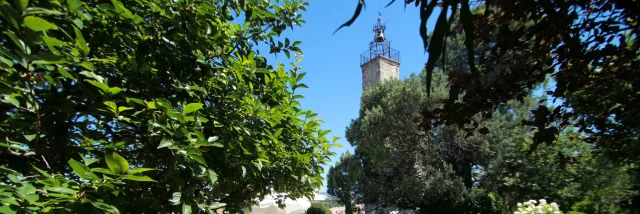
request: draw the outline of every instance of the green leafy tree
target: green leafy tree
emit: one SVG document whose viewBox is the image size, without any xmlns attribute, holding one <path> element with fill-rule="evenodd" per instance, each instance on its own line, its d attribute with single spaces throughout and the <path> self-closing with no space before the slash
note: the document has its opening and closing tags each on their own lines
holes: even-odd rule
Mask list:
<svg viewBox="0 0 640 214">
<path fill-rule="evenodd" d="M 285 30 L 305 23 L 299 14 L 308 4 L 299 0 L 273 1 L 160 1 L 138 0 L 85 1 L 73 0 L 1 0 L 0 5 L 0 107 L 1 164 L 0 199 L 3 213 L 53 212 L 60 213 L 120 212 L 131 213 L 212 212 L 220 207 L 233 211 L 273 192 L 286 193 L 291 198 L 310 196 L 322 183 L 322 164 L 328 162 L 333 143 L 326 140 L 327 131 L 318 128 L 322 122 L 314 112 L 300 108 L 298 90 L 307 86 L 300 81 L 306 74 L 300 71 L 300 42 L 278 36 Z M 283 53 L 294 62 L 289 66 L 268 63 L 255 46 L 265 43 L 273 54 Z"/>
<path fill-rule="evenodd" d="M 390 209 L 415 209 L 419 207 L 423 212 L 448 213 L 462 211 L 453 209 L 462 207 L 470 190 L 466 188 L 463 179 L 456 177 L 456 169 L 452 168 L 452 163 L 456 163 L 459 156 L 448 156 L 454 152 L 453 148 L 462 148 L 467 142 L 455 141 L 441 142 L 433 132 L 426 132 L 414 121 L 421 113 L 423 108 L 434 108 L 441 104 L 438 99 L 446 96 L 446 76 L 440 73 L 434 77 L 440 81 L 433 81 L 440 86 L 435 88 L 433 97 L 427 100 L 422 78 L 414 75 L 402 81 L 396 80 L 389 80 L 365 91 L 362 95 L 360 117 L 352 121 L 346 132 L 347 140 L 355 146 L 357 158 L 361 160 L 363 165 L 360 188 L 364 198 L 364 203 L 375 205 L 379 210 Z"/>
<path fill-rule="evenodd" d="M 602 208 L 600 212 L 623 212 L 623 207 L 619 205 L 634 194 L 630 189 L 633 183 L 629 176 L 628 166 L 614 164 L 607 158 L 592 152 L 594 148 L 593 144 L 584 143 L 584 137 L 571 129 L 565 130 L 554 144 L 544 145 L 538 150 L 530 150 L 532 131 L 520 121 L 530 119 L 541 98 L 528 96 L 522 102 L 510 101 L 507 105 L 492 112 L 492 119 L 484 119 L 479 115 L 473 117 L 478 124 L 480 134 L 470 135 L 454 126 L 443 126 L 426 131 L 420 128 L 415 118 L 419 116 L 423 108 L 436 108 L 442 105 L 437 97 L 446 97 L 446 76 L 436 72 L 434 83 L 440 86 L 435 87 L 433 97 L 425 100 L 423 96 L 426 92 L 422 84 L 423 78 L 414 75 L 402 81 L 390 80 L 366 91 L 363 95 L 360 115 L 347 129 L 347 140 L 355 146 L 357 157 L 363 164 L 363 174 L 360 178 L 359 192 L 363 193 L 365 204 L 378 204 L 380 209 L 418 209 L 424 213 L 509 213 L 517 208 L 516 203 L 534 198 L 546 198 L 557 202 L 567 210 L 576 204 L 578 210 L 598 206 Z M 481 133 L 485 128 L 494 131 Z"/>
<path fill-rule="evenodd" d="M 358 159 L 357 159 L 351 154 L 347 152 L 340 157 L 340 161 L 336 163 L 336 165 L 330 167 L 327 177 L 327 192 L 332 195 L 338 197 L 345 206 L 345 214 L 353 214 L 354 202 L 361 200 L 361 195 L 358 191 L 358 181 L 362 179 L 358 177 L 361 176 L 361 165 Z"/>
<path fill-rule="evenodd" d="M 474 124 L 471 118 L 480 113 L 486 117 L 495 108 L 503 105 L 510 100 L 521 100 L 550 74 L 555 81 L 555 88 L 546 92 L 555 98 L 565 100 L 562 104 L 551 109 L 543 105 L 526 124 L 535 127 L 537 131 L 531 144 L 534 149 L 542 143 L 555 141 L 563 127 L 574 127 L 587 134 L 586 140 L 597 145 L 599 149 L 618 162 L 638 164 L 640 151 L 637 141 L 640 125 L 636 106 L 638 102 L 637 92 L 640 79 L 638 57 L 640 53 L 639 32 L 640 5 L 636 1 L 616 0 L 581 0 L 566 2 L 527 0 L 472 1 L 466 0 L 407 0 L 404 5 L 414 4 L 419 10 L 421 24 L 419 28 L 424 48 L 429 54 L 426 65 L 426 88 L 431 89 L 432 78 L 439 59 L 447 55 L 447 41 L 453 34 L 448 32 L 453 30 L 463 32 L 467 69 L 450 78 L 452 85 L 449 90 L 448 100 L 443 107 L 427 111 L 422 115 L 429 120 L 422 125 L 428 129 L 444 124 L 456 124 L 461 128 L 467 124 Z M 366 1 L 359 0 L 352 18 L 339 28 L 351 25 L 360 14 Z M 431 37 L 426 25 L 434 12 L 439 13 Z M 476 14 L 472 13 L 472 7 L 480 5 L 487 10 Z M 397 1 L 391 0 L 389 6 Z"/>
</svg>

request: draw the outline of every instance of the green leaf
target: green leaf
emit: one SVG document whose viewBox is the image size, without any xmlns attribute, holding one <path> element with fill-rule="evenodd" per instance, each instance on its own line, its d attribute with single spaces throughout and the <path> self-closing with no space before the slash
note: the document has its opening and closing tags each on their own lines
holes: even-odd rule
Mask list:
<svg viewBox="0 0 640 214">
<path fill-rule="evenodd" d="M 91 201 L 90 203 L 95 207 L 99 209 L 103 210 L 108 213 L 119 213 L 119 210 L 115 207 L 111 205 L 106 204 L 101 202 L 97 202 Z"/>
<path fill-rule="evenodd" d="M 164 110 L 172 110 L 172 106 L 171 102 L 163 98 L 158 98 L 160 99 L 156 99 L 157 104 L 164 108 L 166 109 Z"/>
<path fill-rule="evenodd" d="M 187 104 L 184 108 L 184 113 L 187 114 L 198 110 L 202 108 L 203 104 L 201 103 L 189 103 L 191 104 Z"/>
<path fill-rule="evenodd" d="M 430 96 L 431 89 L 431 85 L 433 70 L 437 61 L 441 55 L 445 37 L 446 32 L 449 27 L 447 20 L 447 16 L 448 4 L 445 2 L 441 13 L 438 19 L 436 24 L 435 29 L 432 34 L 433 36 L 429 42 L 428 51 L 429 55 L 428 60 L 426 64 L 426 71 L 427 75 L 426 80 L 427 95 Z"/>
<path fill-rule="evenodd" d="M 117 175 L 114 172 L 109 169 L 101 168 L 92 168 L 91 170 L 95 172 L 97 172 L 110 175 Z"/>
<path fill-rule="evenodd" d="M 2 146 L 17 150 L 27 152 L 29 152 L 29 150 L 22 147 L 18 145 L 14 144 L 12 144 L 0 143 L 0 146 Z"/>
<path fill-rule="evenodd" d="M 65 70 L 65 68 L 62 68 L 58 67 L 57 71 L 60 72 L 60 73 L 63 77 L 68 78 L 73 80 L 77 80 L 76 79 L 72 74 Z"/>
<path fill-rule="evenodd" d="M 65 194 L 53 193 L 47 193 L 46 196 L 49 197 L 54 197 L 59 198 L 70 199 L 75 200 L 76 198 L 74 196 Z"/>
<path fill-rule="evenodd" d="M 83 61 L 85 62 L 80 63 L 81 66 L 86 69 L 92 71 L 94 71 L 94 66 L 91 62 L 87 61 Z"/>
<path fill-rule="evenodd" d="M 335 30 L 333 34 L 334 34 L 339 30 L 344 27 L 349 26 L 357 19 L 360 14 L 362 10 L 365 5 L 365 1 L 363 0 L 358 0 L 358 4 L 356 9 L 351 19 L 346 22 L 340 26 L 340 27 Z"/>
<path fill-rule="evenodd" d="M 27 27 L 35 31 L 57 30 L 58 28 L 57 26 L 41 18 L 32 16 L 28 16 L 23 19 L 23 24 Z"/>
<path fill-rule="evenodd" d="M 12 60 L 5 58 L 0 56 L 0 61 L 8 66 L 8 68 L 14 67 L 13 66 L 14 64 Z"/>
<path fill-rule="evenodd" d="M 83 156 L 80 157 L 83 159 L 83 160 L 85 164 L 86 165 L 88 166 L 92 164 L 93 163 L 97 162 L 99 160 L 91 158 L 87 158 Z"/>
<path fill-rule="evenodd" d="M 140 99 L 127 97 L 126 100 L 127 103 L 131 104 L 131 102 L 142 105 L 145 105 L 145 102 L 144 101 Z"/>
<path fill-rule="evenodd" d="M 147 176 L 128 175 L 124 176 L 124 179 L 129 180 L 139 181 L 152 182 L 158 182 L 153 179 Z"/>
<path fill-rule="evenodd" d="M 200 155 L 198 154 L 189 154 L 189 157 L 199 163 L 205 166 L 207 166 L 205 159 Z"/>
<path fill-rule="evenodd" d="M 44 171 L 33 165 L 31 166 L 39 172 L 39 173 L 48 178 L 53 178 L 53 176 L 52 176 L 48 173 Z"/>
<path fill-rule="evenodd" d="M 129 11 L 120 1 L 116 0 L 111 0 L 113 4 L 114 8 L 116 12 L 117 13 L 126 18 L 130 18 L 129 19 L 133 18 L 133 16 L 132 12 Z"/>
<path fill-rule="evenodd" d="M 79 48 L 80 48 L 83 53 L 84 57 L 85 56 L 89 55 L 90 49 L 83 36 L 81 31 L 78 28 L 74 27 L 74 29 L 76 37 L 75 42 L 78 47 Z"/>
<path fill-rule="evenodd" d="M 39 199 L 39 195 L 33 194 L 29 195 L 27 195 L 24 197 L 29 203 L 33 204 L 37 203 L 37 202 Z"/>
<path fill-rule="evenodd" d="M 123 157 L 118 154 L 114 152 L 112 154 L 113 158 L 119 166 L 119 167 L 121 174 L 122 174 L 126 173 L 129 169 L 129 164 Z"/>
<path fill-rule="evenodd" d="M 75 194 L 77 193 L 77 191 L 69 188 L 63 187 L 50 187 L 46 186 L 43 188 L 49 191 L 62 193 Z"/>
<path fill-rule="evenodd" d="M 209 177 L 211 184 L 215 184 L 217 182 L 218 178 L 218 174 L 214 171 L 211 169 L 209 169 L 208 172 Z"/>
<path fill-rule="evenodd" d="M 278 128 L 274 133 L 274 138 L 278 138 L 281 133 L 282 133 L 283 129 L 284 128 Z"/>
<path fill-rule="evenodd" d="M 115 174 L 119 174 L 123 171 L 122 170 L 119 163 L 118 162 L 115 158 L 113 154 L 111 154 L 107 153 L 106 155 L 105 153 L 105 160 L 110 170 Z M 126 169 L 126 168 L 124 169 L 125 171 Z"/>
<path fill-rule="evenodd" d="M 7 177 L 11 182 L 16 183 L 21 183 L 21 181 L 16 175 L 10 174 L 11 175 L 7 175 Z"/>
<path fill-rule="evenodd" d="M 196 155 L 200 155 L 202 154 L 198 149 L 191 147 L 186 149 L 187 153 L 187 155 L 196 154 Z"/>
<path fill-rule="evenodd" d="M 134 168 L 136 169 L 132 169 L 129 173 L 130 174 L 135 174 L 144 172 L 148 171 L 152 171 L 156 169 L 148 168 Z"/>
<path fill-rule="evenodd" d="M 182 214 L 191 214 L 192 212 L 192 210 L 191 205 L 187 204 L 188 203 L 183 203 L 182 210 Z"/>
<path fill-rule="evenodd" d="M 134 108 L 122 106 L 120 106 L 119 108 L 118 106 L 118 111 L 121 112 L 134 109 Z"/>
<path fill-rule="evenodd" d="M 216 209 L 226 206 L 226 203 L 223 203 L 216 202 L 212 203 L 209 207 L 209 209 Z"/>
<path fill-rule="evenodd" d="M 75 10 L 81 6 L 82 4 L 81 0 L 67 0 L 67 4 L 69 5 L 69 9 L 73 11 L 74 10 Z"/>
<path fill-rule="evenodd" d="M 30 7 L 25 10 L 24 10 L 22 14 L 23 16 L 34 15 L 61 15 L 65 13 L 59 11 L 47 9 L 46 8 L 34 7 Z"/>
<path fill-rule="evenodd" d="M 14 43 L 17 46 L 23 51 L 21 52 L 25 52 L 26 48 L 25 44 L 18 38 L 16 36 L 13 32 L 9 31 L 4 31 L 4 34 L 8 36 Z"/>
<path fill-rule="evenodd" d="M 51 37 L 46 36 L 42 37 L 43 41 L 48 45 L 53 46 L 65 46 L 67 45 L 66 42 L 62 41 L 52 37 Z"/>
<path fill-rule="evenodd" d="M 16 30 L 20 29 L 19 24 L 19 12 L 14 9 L 9 3 L 8 1 L 0 1 L 0 16 L 1 16 L 11 24 Z"/>
<path fill-rule="evenodd" d="M 296 81 L 296 82 L 300 82 L 306 75 L 308 73 L 304 72 L 302 73 L 298 75 L 297 74 Z"/>
<path fill-rule="evenodd" d="M 201 92 L 206 93 L 207 91 L 200 87 L 196 85 L 191 85 L 188 87 L 192 90 L 200 91 Z"/>
<path fill-rule="evenodd" d="M 85 180 L 100 180 L 100 178 L 92 172 L 91 171 L 88 166 L 85 165 L 72 159 L 68 161 L 68 162 L 74 172 L 75 173 L 81 178 Z"/>
<path fill-rule="evenodd" d="M 156 103 L 154 102 L 147 102 L 147 107 L 150 109 L 156 109 Z"/>
<path fill-rule="evenodd" d="M 18 206 L 20 205 L 17 201 L 15 197 L 0 197 L 0 201 L 6 204 L 16 205 Z"/>
<path fill-rule="evenodd" d="M 111 101 L 105 101 L 104 103 L 109 109 L 111 111 L 114 113 L 117 113 L 117 108 L 118 110 L 116 103 Z"/>
<path fill-rule="evenodd" d="M 120 88 L 116 87 L 112 87 L 108 89 L 107 92 L 112 95 L 115 95 L 121 92 L 123 90 Z"/>
<path fill-rule="evenodd" d="M 172 139 L 169 139 L 166 138 L 162 139 L 158 147 L 156 148 L 158 149 L 166 147 L 168 147 L 174 144 Z"/>
<path fill-rule="evenodd" d="M 29 3 L 29 0 L 14 0 L 15 5 L 18 7 L 18 10 L 22 11 L 26 9 Z"/>
<path fill-rule="evenodd" d="M 91 78 L 101 83 L 104 83 L 104 79 L 103 77 L 96 74 L 90 71 L 81 71 L 83 72 L 78 73 L 85 76 L 89 78 Z"/>
<path fill-rule="evenodd" d="M 2 102 L 14 105 L 16 107 L 20 107 L 20 102 L 15 97 L 11 96 L 4 95 L 3 97 L 2 95 Z"/>
<path fill-rule="evenodd" d="M 31 134 L 29 135 L 24 135 L 24 138 L 29 142 L 30 142 L 37 137 L 36 136 L 35 134 Z"/>
<path fill-rule="evenodd" d="M 73 20 L 73 23 L 80 29 L 84 28 L 84 24 L 83 21 L 77 18 Z"/>
<path fill-rule="evenodd" d="M 17 212 L 13 210 L 10 206 L 10 205 L 6 204 L 8 205 L 5 205 L 1 207 L 0 208 L 0 213 L 7 214 L 16 214 Z"/>
<path fill-rule="evenodd" d="M 109 86 L 101 82 L 93 80 L 84 80 L 87 82 L 97 87 L 102 91 L 105 92 L 109 90 Z M 114 104 L 115 106 L 115 103 Z"/>
</svg>

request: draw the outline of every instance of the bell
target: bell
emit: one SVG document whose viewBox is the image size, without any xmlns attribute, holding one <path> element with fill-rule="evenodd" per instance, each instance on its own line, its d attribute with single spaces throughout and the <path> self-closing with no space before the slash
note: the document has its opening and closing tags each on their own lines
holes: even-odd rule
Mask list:
<svg viewBox="0 0 640 214">
<path fill-rule="evenodd" d="M 381 33 L 378 33 L 375 39 L 376 42 L 383 42 L 385 39 L 383 32 L 379 32 Z"/>
</svg>

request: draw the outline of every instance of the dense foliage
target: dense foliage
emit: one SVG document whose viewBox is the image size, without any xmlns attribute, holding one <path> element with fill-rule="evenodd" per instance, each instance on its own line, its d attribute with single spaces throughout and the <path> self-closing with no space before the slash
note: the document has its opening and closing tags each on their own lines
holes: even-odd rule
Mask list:
<svg viewBox="0 0 640 214">
<path fill-rule="evenodd" d="M 310 208 L 307 209 L 306 214 L 331 214 L 331 212 L 329 208 L 326 205 L 318 203 L 312 203 Z"/>
<path fill-rule="evenodd" d="M 489 136 L 488 145 L 511 155 L 503 156 L 496 152 L 487 158 L 480 171 L 487 170 L 483 183 L 508 194 L 504 196 L 512 209 L 515 198 L 526 201 L 527 195 L 552 195 L 566 208 L 585 213 L 619 212 L 628 208 L 638 211 L 638 195 L 628 198 L 640 189 L 640 175 L 638 168 L 640 154 L 638 112 L 634 106 L 638 105 L 640 78 L 638 74 L 640 54 L 639 34 L 640 2 L 621 0 L 586 0 L 564 1 L 510 0 L 482 1 L 454 0 L 410 0 L 402 2 L 420 7 L 420 31 L 425 49 L 429 54 L 426 65 L 425 84 L 427 97 L 441 98 L 442 105 L 436 108 L 425 107 L 417 119 L 425 131 L 439 132 L 443 125 L 454 125 L 469 136 L 479 132 L 484 134 L 497 132 L 502 134 Z M 510 118 L 509 126 L 494 124 L 481 125 L 480 120 L 494 121 L 501 111 L 513 111 L 514 100 L 518 100 L 533 111 L 522 111 L 526 117 Z M 550 79 L 553 86 L 542 91 L 548 95 L 532 102 L 527 98 L 538 85 Z M 446 72 L 449 84 L 444 97 L 439 97 L 436 72 Z M 435 12 L 439 13 L 435 27 L 431 33 L 427 29 L 428 18 Z M 350 25 L 359 15 L 366 1 L 358 1 L 358 6 L 353 17 L 341 27 Z M 548 106 L 546 100 L 560 101 L 558 105 Z M 463 177 L 463 181 L 468 185 L 470 179 Z M 518 122 L 530 127 L 517 127 Z M 597 175 L 609 175 L 610 177 L 592 177 Z M 501 179 L 491 181 L 491 175 Z M 513 177 L 504 181 L 501 176 Z M 500 139 L 511 144 L 502 145 Z M 504 170 L 491 172 L 491 168 Z M 530 133 L 528 128 L 534 128 L 535 132 Z M 449 48 L 453 45 L 465 48 Z M 529 171 L 524 175 L 519 170 Z"/>
<path fill-rule="evenodd" d="M 356 157 L 349 153 L 345 153 L 340 157 L 340 161 L 336 162 L 335 166 L 330 167 L 327 177 L 327 193 L 338 197 L 345 207 L 345 214 L 353 214 L 354 204 L 361 200 L 362 195 L 358 191 L 358 181 L 361 180 L 361 169 L 362 167 L 360 161 Z"/>
<path fill-rule="evenodd" d="M 327 131 L 319 129 L 321 122 L 314 112 L 300 108 L 298 89 L 307 87 L 299 81 L 306 75 L 300 71 L 300 42 L 279 37 L 284 30 L 304 23 L 299 12 L 308 4 L 299 0 L 270 1 L 254 0 L 195 1 L 187 0 L 165 1 L 135 0 L 87 1 L 73 0 L 0 0 L 0 98 L 0 132 L 2 149 L 0 153 L 0 210 L 4 213 L 52 212 L 59 213 L 123 212 L 130 213 L 212 212 L 226 204 L 226 210 L 234 210 L 275 191 L 293 198 L 308 196 L 322 184 L 322 164 L 327 162 L 333 143 L 326 141 Z M 258 43 L 270 47 L 271 53 L 283 53 L 295 61 L 287 71 L 284 64 L 269 64 L 257 49 Z"/>
<path fill-rule="evenodd" d="M 637 108 L 630 107 L 639 105 L 640 73 L 636 72 L 639 68 L 640 40 L 640 2 L 627 0 L 585 0 L 563 1 L 515 0 L 406 0 L 404 4 L 415 4 L 419 9 L 421 23 L 419 27 L 425 50 L 429 52 L 426 68 L 426 87 L 431 90 L 432 76 L 439 58 L 448 56 L 447 40 L 463 31 L 464 37 L 466 69 L 453 72 L 441 69 L 451 74 L 449 78 L 451 85 L 445 104 L 441 108 L 425 110 L 423 128 L 430 129 L 442 124 L 456 124 L 460 128 L 474 123 L 473 117 L 479 113 L 489 119 L 494 108 L 504 105 L 510 100 L 522 100 L 535 86 L 551 75 L 556 86 L 547 92 L 554 99 L 564 100 L 562 104 L 552 108 L 542 105 L 535 111 L 536 116 L 525 123 L 536 128 L 537 132 L 532 137 L 531 149 L 535 150 L 538 145 L 555 141 L 564 127 L 575 127 L 588 136 L 585 140 L 592 143 L 617 161 L 638 164 L 640 155 L 638 140 L 639 126 Z M 431 37 L 427 28 L 428 20 L 434 11 L 440 11 Z M 359 0 L 355 15 L 342 26 L 349 26 L 359 15 L 365 4 L 365 0 Z M 487 8 L 480 13 L 471 13 L 474 6 Z M 468 128 L 469 134 L 478 127 Z"/>
<path fill-rule="evenodd" d="M 484 119 L 479 115 L 474 117 L 478 125 L 494 131 L 480 135 L 468 136 L 466 131 L 453 126 L 442 126 L 426 131 L 420 127 L 416 119 L 423 109 L 439 108 L 442 104 L 439 99 L 447 96 L 446 76 L 439 72 L 434 74 L 433 95 L 427 99 L 423 76 L 414 75 L 402 81 L 390 80 L 363 92 L 360 115 L 346 130 L 347 140 L 355 147 L 357 159 L 361 161 L 363 175 L 359 177 L 357 192 L 363 194 L 365 203 L 377 209 L 417 209 L 422 213 L 512 213 L 517 207 L 517 203 L 532 198 L 547 198 L 574 212 L 595 213 L 624 213 L 630 204 L 630 197 L 638 194 L 631 189 L 634 182 L 631 177 L 630 166 L 617 164 L 605 157 L 593 152 L 593 145 L 583 142 L 583 136 L 570 129 L 564 130 L 556 143 L 542 146 L 533 152 L 529 150 L 533 133 L 529 128 L 522 126 L 521 121 L 532 118 L 530 111 L 536 107 L 542 97 L 527 96 L 522 102 L 513 101 L 494 111 L 492 119 Z"/>
</svg>

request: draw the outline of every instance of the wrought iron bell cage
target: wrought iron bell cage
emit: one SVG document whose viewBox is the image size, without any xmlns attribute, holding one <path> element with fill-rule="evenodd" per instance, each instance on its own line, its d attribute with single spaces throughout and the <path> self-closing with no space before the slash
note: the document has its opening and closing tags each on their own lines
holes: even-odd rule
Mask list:
<svg viewBox="0 0 640 214">
<path fill-rule="evenodd" d="M 390 41 L 386 38 L 385 33 L 386 27 L 381 17 L 380 12 L 377 22 L 373 27 L 373 32 L 374 36 L 373 41 L 370 42 L 369 46 L 369 50 L 368 50 L 361 54 L 361 58 L 360 63 L 362 65 L 368 62 L 378 56 L 382 56 L 391 59 L 395 61 L 400 62 L 400 52 L 392 48 L 391 47 Z"/>
</svg>

